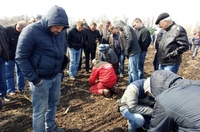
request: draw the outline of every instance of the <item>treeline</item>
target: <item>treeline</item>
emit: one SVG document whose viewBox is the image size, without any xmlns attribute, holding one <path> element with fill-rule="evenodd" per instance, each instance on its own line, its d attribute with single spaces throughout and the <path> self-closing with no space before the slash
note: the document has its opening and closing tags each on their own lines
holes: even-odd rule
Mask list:
<svg viewBox="0 0 200 132">
<path fill-rule="evenodd" d="M 28 22 L 35 17 L 34 16 L 22 15 L 18 16 L 10 17 L 4 17 L 0 18 L 0 23 L 3 27 L 4 26 L 15 24 L 20 20 L 26 20 L 24 21 Z M 134 20 L 130 20 L 130 18 L 126 16 L 121 17 L 123 18 L 115 17 L 111 19 L 106 16 L 107 15 L 103 15 L 96 18 L 92 18 L 91 20 L 86 20 L 88 23 L 89 25 L 92 21 L 98 24 L 104 23 L 107 20 L 111 20 L 109 21 L 113 22 L 119 19 L 123 20 L 124 22 L 128 24 L 132 24 L 132 21 Z M 148 17 L 144 18 L 141 18 L 146 27 L 148 28 L 152 35 L 153 34 L 154 34 L 156 30 L 155 19 L 154 17 Z M 200 22 L 197 22 L 196 25 L 180 25 L 183 26 L 185 28 L 188 34 L 189 35 L 193 34 L 200 26 Z M 83 18 L 78 19 L 72 18 L 74 17 L 69 17 L 69 22 L 70 26 L 74 25 L 76 22 L 77 21 L 82 19 Z"/>
</svg>

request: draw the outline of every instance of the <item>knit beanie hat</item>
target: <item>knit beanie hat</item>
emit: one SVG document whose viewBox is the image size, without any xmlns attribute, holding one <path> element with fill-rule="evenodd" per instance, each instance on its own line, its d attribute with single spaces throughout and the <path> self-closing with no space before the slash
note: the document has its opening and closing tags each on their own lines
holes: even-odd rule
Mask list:
<svg viewBox="0 0 200 132">
<path fill-rule="evenodd" d="M 105 44 L 101 44 L 98 46 L 98 50 L 101 51 L 99 52 L 106 51 L 106 47 L 107 48 Z"/>
</svg>

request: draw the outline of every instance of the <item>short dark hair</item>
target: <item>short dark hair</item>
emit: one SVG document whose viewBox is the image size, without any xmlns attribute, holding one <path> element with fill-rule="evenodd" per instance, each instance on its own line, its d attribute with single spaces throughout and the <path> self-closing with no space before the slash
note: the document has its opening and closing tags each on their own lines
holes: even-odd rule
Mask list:
<svg viewBox="0 0 200 132">
<path fill-rule="evenodd" d="M 92 26 L 92 25 L 96 27 L 98 25 L 94 22 L 93 22 L 89 25 Z"/>
</svg>

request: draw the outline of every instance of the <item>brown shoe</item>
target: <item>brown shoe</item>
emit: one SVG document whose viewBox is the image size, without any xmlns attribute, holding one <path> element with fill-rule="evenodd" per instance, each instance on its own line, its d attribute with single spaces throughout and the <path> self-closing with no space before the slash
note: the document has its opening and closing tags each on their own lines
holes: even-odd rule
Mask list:
<svg viewBox="0 0 200 132">
<path fill-rule="evenodd" d="M 111 95 L 110 90 L 106 89 L 103 89 L 103 95 L 107 98 L 109 98 Z"/>
<path fill-rule="evenodd" d="M 116 94 L 120 93 L 120 92 L 119 88 L 114 87 L 110 89 L 111 93 L 112 94 Z"/>
</svg>

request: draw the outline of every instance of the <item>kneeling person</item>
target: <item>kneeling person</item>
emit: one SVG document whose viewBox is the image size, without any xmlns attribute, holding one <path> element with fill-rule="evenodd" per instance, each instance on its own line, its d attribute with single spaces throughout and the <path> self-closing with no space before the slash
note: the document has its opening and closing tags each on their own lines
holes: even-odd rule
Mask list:
<svg viewBox="0 0 200 132">
<path fill-rule="evenodd" d="M 115 85 L 117 81 L 117 77 L 115 73 L 115 71 L 111 63 L 101 61 L 97 59 L 93 59 L 92 64 L 93 62 L 93 66 L 91 74 L 89 80 L 91 87 L 89 90 L 91 93 L 103 95 L 106 97 L 110 97 L 114 88 L 114 84 Z"/>
<path fill-rule="evenodd" d="M 133 82 L 128 86 L 120 100 L 118 100 L 118 105 L 119 111 L 127 120 L 128 124 L 128 128 L 129 132 L 135 132 L 137 128 L 141 128 L 142 127 L 146 129 L 148 129 L 150 123 L 151 115 L 153 111 L 153 107 L 149 107 L 154 104 L 154 102 L 153 100 L 149 100 L 150 90 L 150 78 L 147 79 L 143 79 L 137 80 Z"/>
</svg>

